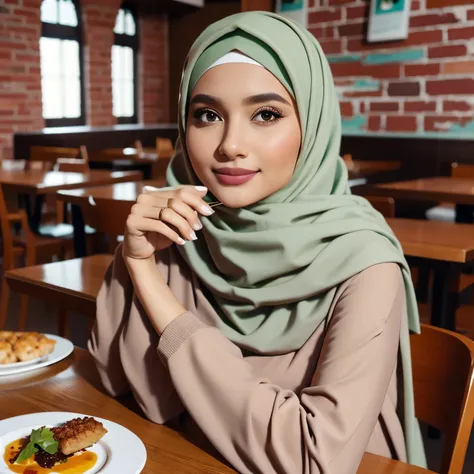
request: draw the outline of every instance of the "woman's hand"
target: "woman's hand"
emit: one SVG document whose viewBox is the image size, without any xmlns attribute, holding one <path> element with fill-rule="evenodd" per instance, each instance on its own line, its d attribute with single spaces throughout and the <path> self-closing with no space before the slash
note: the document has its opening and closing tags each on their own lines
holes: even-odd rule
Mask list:
<svg viewBox="0 0 474 474">
<path fill-rule="evenodd" d="M 174 189 L 168 188 L 151 192 L 142 193 L 132 207 L 126 222 L 123 250 L 122 252 L 125 259 L 148 259 L 157 251 L 167 248 L 173 244 L 183 245 L 187 242 L 197 238 L 195 232 L 203 228 L 199 218 L 200 215 L 209 216 L 215 212 L 202 199 L 207 193 L 207 187 L 182 186 Z"/>
</svg>

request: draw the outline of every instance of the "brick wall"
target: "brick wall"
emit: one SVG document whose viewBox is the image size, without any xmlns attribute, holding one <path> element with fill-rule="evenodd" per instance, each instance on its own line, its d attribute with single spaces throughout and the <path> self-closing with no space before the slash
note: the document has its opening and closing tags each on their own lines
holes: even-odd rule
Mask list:
<svg viewBox="0 0 474 474">
<path fill-rule="evenodd" d="M 40 10 L 41 0 L 0 0 L 0 159 L 9 159 L 12 155 L 12 133 L 19 131 L 39 130 L 43 127 L 41 95 L 41 78 L 39 48 L 39 41 L 41 33 Z M 114 125 L 116 121 L 112 114 L 111 49 L 114 39 L 113 30 L 116 14 L 121 4 L 121 0 L 81 0 L 84 49 L 84 80 L 86 92 L 86 125 L 99 126 Z M 139 121 L 146 123 L 167 122 L 169 118 L 168 87 L 168 39 L 167 20 L 165 16 L 145 15 L 139 18 L 140 50 L 138 74 L 139 96 Z"/>
<path fill-rule="evenodd" d="M 426 0 L 412 0 L 409 36 L 405 41 L 366 44 L 365 39 L 369 6 L 368 0 L 309 0 L 308 27 L 321 44 L 329 59 L 339 94 L 344 130 L 407 132 L 443 132 L 454 135 L 463 134 L 474 135 L 474 5 L 472 1 L 465 0 L 466 5 L 433 9 L 427 9 Z"/>
<path fill-rule="evenodd" d="M 41 32 L 40 23 L 40 0 L 0 0 L 0 159 L 11 156 L 12 147 L 11 132 L 37 130 L 43 127 L 41 96 L 39 41 Z"/>
</svg>

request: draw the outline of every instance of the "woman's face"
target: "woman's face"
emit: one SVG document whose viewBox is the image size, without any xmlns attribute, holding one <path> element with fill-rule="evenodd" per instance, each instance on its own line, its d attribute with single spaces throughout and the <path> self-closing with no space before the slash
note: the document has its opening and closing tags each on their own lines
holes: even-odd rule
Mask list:
<svg viewBox="0 0 474 474">
<path fill-rule="evenodd" d="M 194 171 L 205 186 L 227 207 L 236 208 L 244 207 L 257 202 L 284 187 L 291 179 L 298 157 L 301 141 L 301 132 L 296 105 L 284 86 L 269 72 L 262 67 L 243 63 L 230 63 L 211 68 L 201 77 L 191 94 L 186 129 L 186 146 Z"/>
</svg>

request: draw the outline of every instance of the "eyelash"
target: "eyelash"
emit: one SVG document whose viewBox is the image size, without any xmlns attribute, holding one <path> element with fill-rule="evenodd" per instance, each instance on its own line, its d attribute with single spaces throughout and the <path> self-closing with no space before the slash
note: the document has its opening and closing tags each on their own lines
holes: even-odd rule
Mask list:
<svg viewBox="0 0 474 474">
<path fill-rule="evenodd" d="M 252 120 L 257 116 L 263 112 L 272 112 L 274 119 L 267 121 L 256 121 L 260 124 L 265 124 L 274 123 L 280 120 L 283 116 L 281 111 L 273 107 L 266 106 L 257 110 L 253 115 Z M 215 115 L 220 118 L 219 114 L 213 110 L 208 108 L 201 108 L 194 111 L 193 116 L 196 120 L 200 121 L 201 124 L 214 123 L 212 122 L 205 122 L 200 120 L 201 116 L 206 113 L 210 113 Z"/>
</svg>

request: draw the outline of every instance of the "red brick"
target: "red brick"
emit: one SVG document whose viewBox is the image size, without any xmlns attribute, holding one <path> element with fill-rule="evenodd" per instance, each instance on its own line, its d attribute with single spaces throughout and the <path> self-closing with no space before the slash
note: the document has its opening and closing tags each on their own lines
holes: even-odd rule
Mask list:
<svg viewBox="0 0 474 474">
<path fill-rule="evenodd" d="M 466 78 L 464 79 L 453 79 L 439 80 L 427 81 L 426 86 L 426 90 L 429 95 L 443 95 L 474 94 L 474 79 L 470 78 Z"/>
<path fill-rule="evenodd" d="M 474 20 L 474 8 L 473 10 L 469 10 L 467 13 L 467 19 L 470 20 Z"/>
<path fill-rule="evenodd" d="M 473 27 L 457 28 L 450 28 L 448 31 L 448 38 L 450 41 L 457 40 L 468 40 L 474 38 L 474 25 Z"/>
<path fill-rule="evenodd" d="M 405 96 L 418 96 L 420 93 L 420 86 L 419 82 L 393 82 L 388 84 L 388 96 L 398 96 L 400 97 Z"/>
<path fill-rule="evenodd" d="M 20 42 L 16 42 L 0 41 L 0 49 L 11 50 L 22 50 L 26 49 L 26 45 L 24 43 Z"/>
<path fill-rule="evenodd" d="M 322 48 L 325 54 L 337 54 L 342 53 L 342 44 L 341 40 L 321 40 L 319 41 Z"/>
<path fill-rule="evenodd" d="M 447 62 L 443 63 L 443 74 L 457 74 L 470 75 L 474 74 L 474 61 L 454 61 L 452 62 Z"/>
<path fill-rule="evenodd" d="M 346 13 L 347 19 L 359 19 L 363 18 L 363 19 L 367 18 L 369 11 L 369 4 L 365 5 L 350 6 L 346 8 Z"/>
<path fill-rule="evenodd" d="M 327 0 L 329 5 L 340 5 L 350 3 L 351 3 L 355 0 Z"/>
<path fill-rule="evenodd" d="M 354 114 L 353 106 L 352 102 L 340 102 L 340 106 L 341 114 L 343 117 L 352 117 Z"/>
<path fill-rule="evenodd" d="M 412 76 L 420 76 L 439 75 L 441 71 L 441 67 L 439 63 L 431 63 L 429 64 L 407 64 L 404 66 L 405 76 L 411 77 Z"/>
<path fill-rule="evenodd" d="M 319 25 L 317 26 L 312 26 L 308 27 L 309 32 L 317 39 L 324 38 L 325 36 L 325 26 L 321 26 Z"/>
<path fill-rule="evenodd" d="M 360 101 L 359 109 L 361 114 L 365 114 L 366 112 L 366 103 L 362 101 L 361 103 Z"/>
<path fill-rule="evenodd" d="M 426 116 L 424 119 L 424 130 L 429 131 L 443 131 L 450 128 L 451 124 L 457 124 L 464 125 L 472 121 L 472 116 L 463 117 L 453 116 L 445 116 Z"/>
<path fill-rule="evenodd" d="M 354 23 L 344 24 L 338 27 L 339 36 L 341 37 L 346 36 L 360 36 L 364 34 L 366 27 L 366 23 L 364 22 L 356 22 L 358 23 Z"/>
<path fill-rule="evenodd" d="M 381 127 L 381 116 L 377 115 L 369 115 L 368 120 L 367 127 L 368 131 L 379 131 Z"/>
<path fill-rule="evenodd" d="M 365 65 L 354 62 L 347 63 L 334 63 L 330 65 L 334 76 L 358 77 L 365 76 L 376 78 L 395 78 L 400 77 L 401 69 L 401 65 L 395 63 L 391 64 L 373 65 Z"/>
<path fill-rule="evenodd" d="M 371 102 L 370 105 L 370 112 L 383 112 L 398 111 L 399 109 L 399 103 L 397 102 L 391 102 L 388 101 L 384 102 Z"/>
<path fill-rule="evenodd" d="M 386 121 L 386 131 L 402 131 L 413 132 L 417 130 L 417 116 L 387 116 Z"/>
<path fill-rule="evenodd" d="M 411 5 L 411 10 L 413 11 L 417 11 L 421 9 L 421 4 L 420 0 L 412 0 Z"/>
<path fill-rule="evenodd" d="M 466 45 L 449 45 L 430 47 L 428 53 L 429 58 L 439 58 L 450 57 L 465 56 L 467 53 L 467 49 Z"/>
<path fill-rule="evenodd" d="M 404 104 L 404 111 L 407 112 L 422 112 L 435 111 L 436 109 L 436 102 L 432 101 L 426 102 L 428 101 L 405 101 Z"/>
<path fill-rule="evenodd" d="M 365 97 L 363 98 L 370 97 L 381 97 L 383 94 L 382 90 L 372 91 L 359 91 L 356 90 L 352 91 L 348 91 L 344 92 L 344 97 L 351 98 L 356 98 Z"/>
<path fill-rule="evenodd" d="M 342 17 L 342 10 L 339 8 L 332 8 L 330 9 L 319 9 L 308 14 L 308 23 L 311 24 L 324 23 L 331 22 L 340 21 Z"/>
<path fill-rule="evenodd" d="M 411 16 L 410 21 L 410 28 L 432 26 L 434 26 L 443 24 L 456 23 L 460 20 L 452 13 L 447 13 L 433 14 L 429 14 L 424 14 L 415 16 Z"/>
<path fill-rule="evenodd" d="M 410 32 L 409 37 L 403 41 L 383 42 L 383 49 L 396 49 L 405 48 L 411 46 L 428 44 L 439 43 L 443 40 L 442 30 L 428 30 L 426 31 L 420 31 Z M 366 43 L 365 40 L 359 39 L 349 39 L 347 47 L 349 52 L 368 51 L 378 50 L 381 48 L 380 43 Z"/>
<path fill-rule="evenodd" d="M 470 103 L 465 101 L 461 101 L 445 100 L 443 103 L 443 112 L 450 112 L 457 111 L 461 112 L 468 111 L 472 111 L 473 107 Z"/>
</svg>

